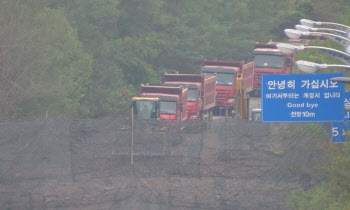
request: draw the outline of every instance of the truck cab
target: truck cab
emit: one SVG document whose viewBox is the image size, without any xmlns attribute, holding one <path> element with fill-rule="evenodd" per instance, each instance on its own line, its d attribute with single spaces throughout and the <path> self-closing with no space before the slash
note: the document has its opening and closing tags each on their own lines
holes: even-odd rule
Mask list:
<svg viewBox="0 0 350 210">
<path fill-rule="evenodd" d="M 179 87 L 175 87 L 157 86 L 141 85 L 141 95 L 140 99 L 138 103 L 136 101 L 136 112 L 137 116 L 143 116 L 142 110 L 144 107 L 140 110 L 141 106 L 146 105 L 145 109 L 146 108 L 152 111 L 147 111 L 150 113 L 143 115 L 150 118 L 157 118 L 162 120 L 181 121 L 185 121 L 187 118 L 187 104 L 186 104 L 188 92 L 188 88 Z"/>
<path fill-rule="evenodd" d="M 215 105 L 215 88 L 216 76 L 209 76 L 202 74 L 163 74 L 163 85 L 176 87 L 177 86 L 182 86 L 188 88 L 187 107 L 187 120 L 191 121 L 192 120 L 205 120 L 208 114 L 210 114 L 212 110 L 211 110 Z"/>
<path fill-rule="evenodd" d="M 204 60 L 203 65 L 200 72 L 206 75 L 216 75 L 216 105 L 215 107 L 216 111 L 223 108 L 228 109 L 229 114 L 233 112 L 235 106 L 236 88 L 236 79 L 239 74 L 241 74 L 241 70 L 243 67 L 244 62 L 242 61 L 237 62 L 237 61 L 210 60 L 209 60 Z"/>
<path fill-rule="evenodd" d="M 201 84 L 197 83 L 189 82 L 164 82 L 163 85 L 168 86 L 176 87 L 178 86 L 182 86 L 186 88 L 188 88 L 187 107 L 187 120 L 199 120 L 200 118 L 199 113 L 202 108 L 201 88 Z"/>
<path fill-rule="evenodd" d="M 270 42 L 266 44 L 256 43 L 255 48 L 252 53 L 253 57 L 254 67 L 254 79 L 253 81 L 254 95 L 259 96 L 261 88 L 261 74 L 287 74 L 292 73 L 292 69 L 294 64 L 293 54 L 287 55 L 279 51 L 275 43 Z"/>
<path fill-rule="evenodd" d="M 155 97 L 133 97 L 132 100 L 132 107 L 134 116 L 139 119 L 159 119 L 159 115 L 160 111 L 159 106 L 160 108 L 159 98 Z"/>
</svg>

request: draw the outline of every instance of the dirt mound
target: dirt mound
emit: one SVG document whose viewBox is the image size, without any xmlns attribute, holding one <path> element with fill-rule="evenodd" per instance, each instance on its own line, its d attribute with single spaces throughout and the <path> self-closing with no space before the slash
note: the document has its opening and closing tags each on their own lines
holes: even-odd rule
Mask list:
<svg viewBox="0 0 350 210">
<path fill-rule="evenodd" d="M 290 191 L 298 187 L 307 187 L 318 181 L 323 176 L 311 177 L 308 173 L 319 161 L 327 158 L 319 147 L 324 131 L 311 124 L 265 124 L 241 120 L 221 119 L 212 122 L 209 129 L 202 132 L 187 132 L 174 143 L 168 132 L 151 133 L 136 129 L 134 142 L 133 165 L 130 164 L 131 150 L 130 129 L 123 129 L 128 122 L 124 119 L 103 118 L 78 120 L 56 119 L 0 125 L 1 136 L 0 143 L 0 206 L 7 209 L 158 209 L 284 209 L 286 198 Z"/>
</svg>

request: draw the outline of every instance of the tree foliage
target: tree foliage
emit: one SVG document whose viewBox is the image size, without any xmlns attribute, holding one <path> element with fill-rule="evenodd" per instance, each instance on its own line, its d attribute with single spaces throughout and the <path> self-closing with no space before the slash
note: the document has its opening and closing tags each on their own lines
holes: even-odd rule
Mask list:
<svg viewBox="0 0 350 210">
<path fill-rule="evenodd" d="M 249 53 L 255 42 L 279 41 L 286 40 L 282 31 L 286 28 L 293 28 L 301 18 L 340 23 L 350 25 L 350 7 L 349 0 L 289 0 L 285 1 L 267 0 L 259 1 L 251 0 L 86 0 L 1 0 L 0 5 L 0 111 L 1 121 L 26 119 L 30 117 L 59 116 L 92 117 L 126 113 L 131 95 L 136 95 L 141 83 L 159 84 L 164 72 L 198 73 L 203 58 L 213 58 L 250 61 Z M 350 209 L 350 198 L 349 167 L 350 147 L 347 143 L 345 147 L 335 153 L 329 172 L 330 176 L 327 181 L 308 191 L 300 190 L 290 198 L 289 207 L 296 209 Z M 321 52 L 311 51 L 297 54 L 295 58 L 324 63 L 339 63 L 334 58 Z M 317 40 L 312 44 L 341 49 L 340 46 L 329 41 Z M 127 90 L 129 98 L 125 98 Z"/>
<path fill-rule="evenodd" d="M 1 76 L 0 111 L 2 119 L 14 119 L 24 117 L 28 115 L 41 115 L 49 110 L 54 113 L 61 114 L 67 113 L 80 115 L 84 108 L 78 105 L 85 96 L 89 82 L 89 78 L 91 71 L 91 57 L 83 51 L 83 47 L 77 36 L 76 30 L 72 28 L 68 20 L 66 19 L 62 10 L 46 8 L 37 2 L 15 1 L 10 0 L 1 2 L 0 12 L 2 16 L 0 24 L 1 31 L 0 36 L 0 72 Z"/>
<path fill-rule="evenodd" d="M 335 146 L 334 151 L 333 158 L 329 167 L 328 172 L 329 176 L 327 181 L 317 185 L 313 188 L 305 191 L 301 189 L 294 192 L 288 201 L 288 206 L 292 209 L 346 209 L 350 209 L 350 146 L 349 142 L 348 142 L 340 147 Z"/>
<path fill-rule="evenodd" d="M 327 0 L 294 0 L 284 1 L 266 0 L 259 2 L 252 0 L 220 0 L 214 1 L 204 0 L 40 0 L 5 0 L 0 2 L 0 47 L 1 93 L 0 112 L 3 118 L 21 119 L 30 113 L 34 116 L 42 116 L 47 110 L 50 116 L 74 115 L 79 117 L 108 115 L 122 113 L 127 109 L 128 100 L 122 100 L 121 96 L 128 90 L 130 96 L 137 94 L 140 83 L 158 84 L 164 72 L 198 73 L 203 58 L 233 59 L 249 61 L 251 51 L 255 42 L 279 41 L 284 39 L 283 29 L 294 27 L 300 18 L 306 18 L 340 22 L 347 24 L 349 19 L 345 15 L 350 6 L 345 6 L 345 0 L 337 0 L 332 8 Z"/>
</svg>

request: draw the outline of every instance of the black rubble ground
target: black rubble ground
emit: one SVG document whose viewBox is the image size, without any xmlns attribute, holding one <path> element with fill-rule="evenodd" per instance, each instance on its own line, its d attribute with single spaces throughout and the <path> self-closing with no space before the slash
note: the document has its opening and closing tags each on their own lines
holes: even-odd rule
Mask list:
<svg viewBox="0 0 350 210">
<path fill-rule="evenodd" d="M 308 172 L 320 161 L 325 159 L 318 142 L 322 141 L 303 124 L 266 124 L 242 120 L 218 119 L 212 122 L 210 128 L 202 132 L 187 132 L 181 139 L 179 134 L 155 133 L 135 131 L 134 148 L 134 164 L 130 165 L 130 135 L 128 130 L 121 130 L 127 121 L 123 119 L 104 118 L 79 120 L 61 119 L 50 119 L 0 125 L 0 209 L 146 209 L 286 209 L 285 202 L 290 192 L 298 187 L 307 188 L 320 180 L 323 176 L 310 176 Z"/>
</svg>

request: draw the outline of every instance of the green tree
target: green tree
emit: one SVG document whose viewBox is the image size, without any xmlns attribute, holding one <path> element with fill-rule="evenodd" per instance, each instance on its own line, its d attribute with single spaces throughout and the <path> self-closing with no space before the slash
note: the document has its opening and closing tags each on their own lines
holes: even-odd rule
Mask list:
<svg viewBox="0 0 350 210">
<path fill-rule="evenodd" d="M 91 60 L 90 56 L 83 52 L 81 43 L 78 41 L 76 31 L 72 28 L 61 10 L 47 9 L 40 4 L 34 9 L 32 4 L 20 1 L 4 1 L 0 9 L 2 18 L 1 27 L 6 30 L 1 30 L 0 39 L 2 43 L 0 48 L 1 80 L 1 105 L 0 111 L 2 119 L 11 118 L 19 118 L 24 117 L 30 114 L 34 116 L 43 115 L 47 110 L 51 115 L 76 114 L 81 112 L 85 112 L 82 100 L 85 95 L 84 87 L 88 85 L 88 79 L 91 72 Z"/>
<path fill-rule="evenodd" d="M 313 188 L 305 191 L 301 189 L 293 192 L 287 203 L 289 208 L 294 209 L 349 209 L 350 207 L 350 157 L 350 146 L 349 142 L 341 145 L 341 147 L 335 146 L 333 148 L 334 152 L 332 161 L 328 170 L 329 177 L 327 181 L 317 185 Z"/>
<path fill-rule="evenodd" d="M 314 0 L 285 1 L 266 0 L 259 2 L 252 0 L 220 0 L 216 1 L 204 0 L 102 0 L 98 1 L 92 0 L 39 0 L 43 3 L 41 8 L 48 6 L 53 9 L 64 11 L 61 18 L 67 18 L 70 25 L 77 30 L 78 38 L 83 44 L 83 50 L 92 56 L 92 72 L 89 78 L 89 84 L 84 90 L 84 95 L 88 95 L 86 103 L 91 116 L 99 116 L 107 114 L 122 112 L 126 104 L 117 103 L 116 97 L 120 97 L 125 90 L 136 94 L 140 84 L 144 83 L 159 84 L 162 73 L 178 71 L 184 73 L 198 73 L 203 58 L 212 58 L 250 61 L 249 53 L 256 42 L 278 41 L 285 38 L 283 34 L 283 29 L 293 27 L 300 18 L 307 18 L 317 14 L 323 14 L 316 11 L 320 8 Z M 337 0 L 337 6 L 341 2 L 346 0 Z M 341 15 L 341 10 L 335 12 Z"/>
</svg>

